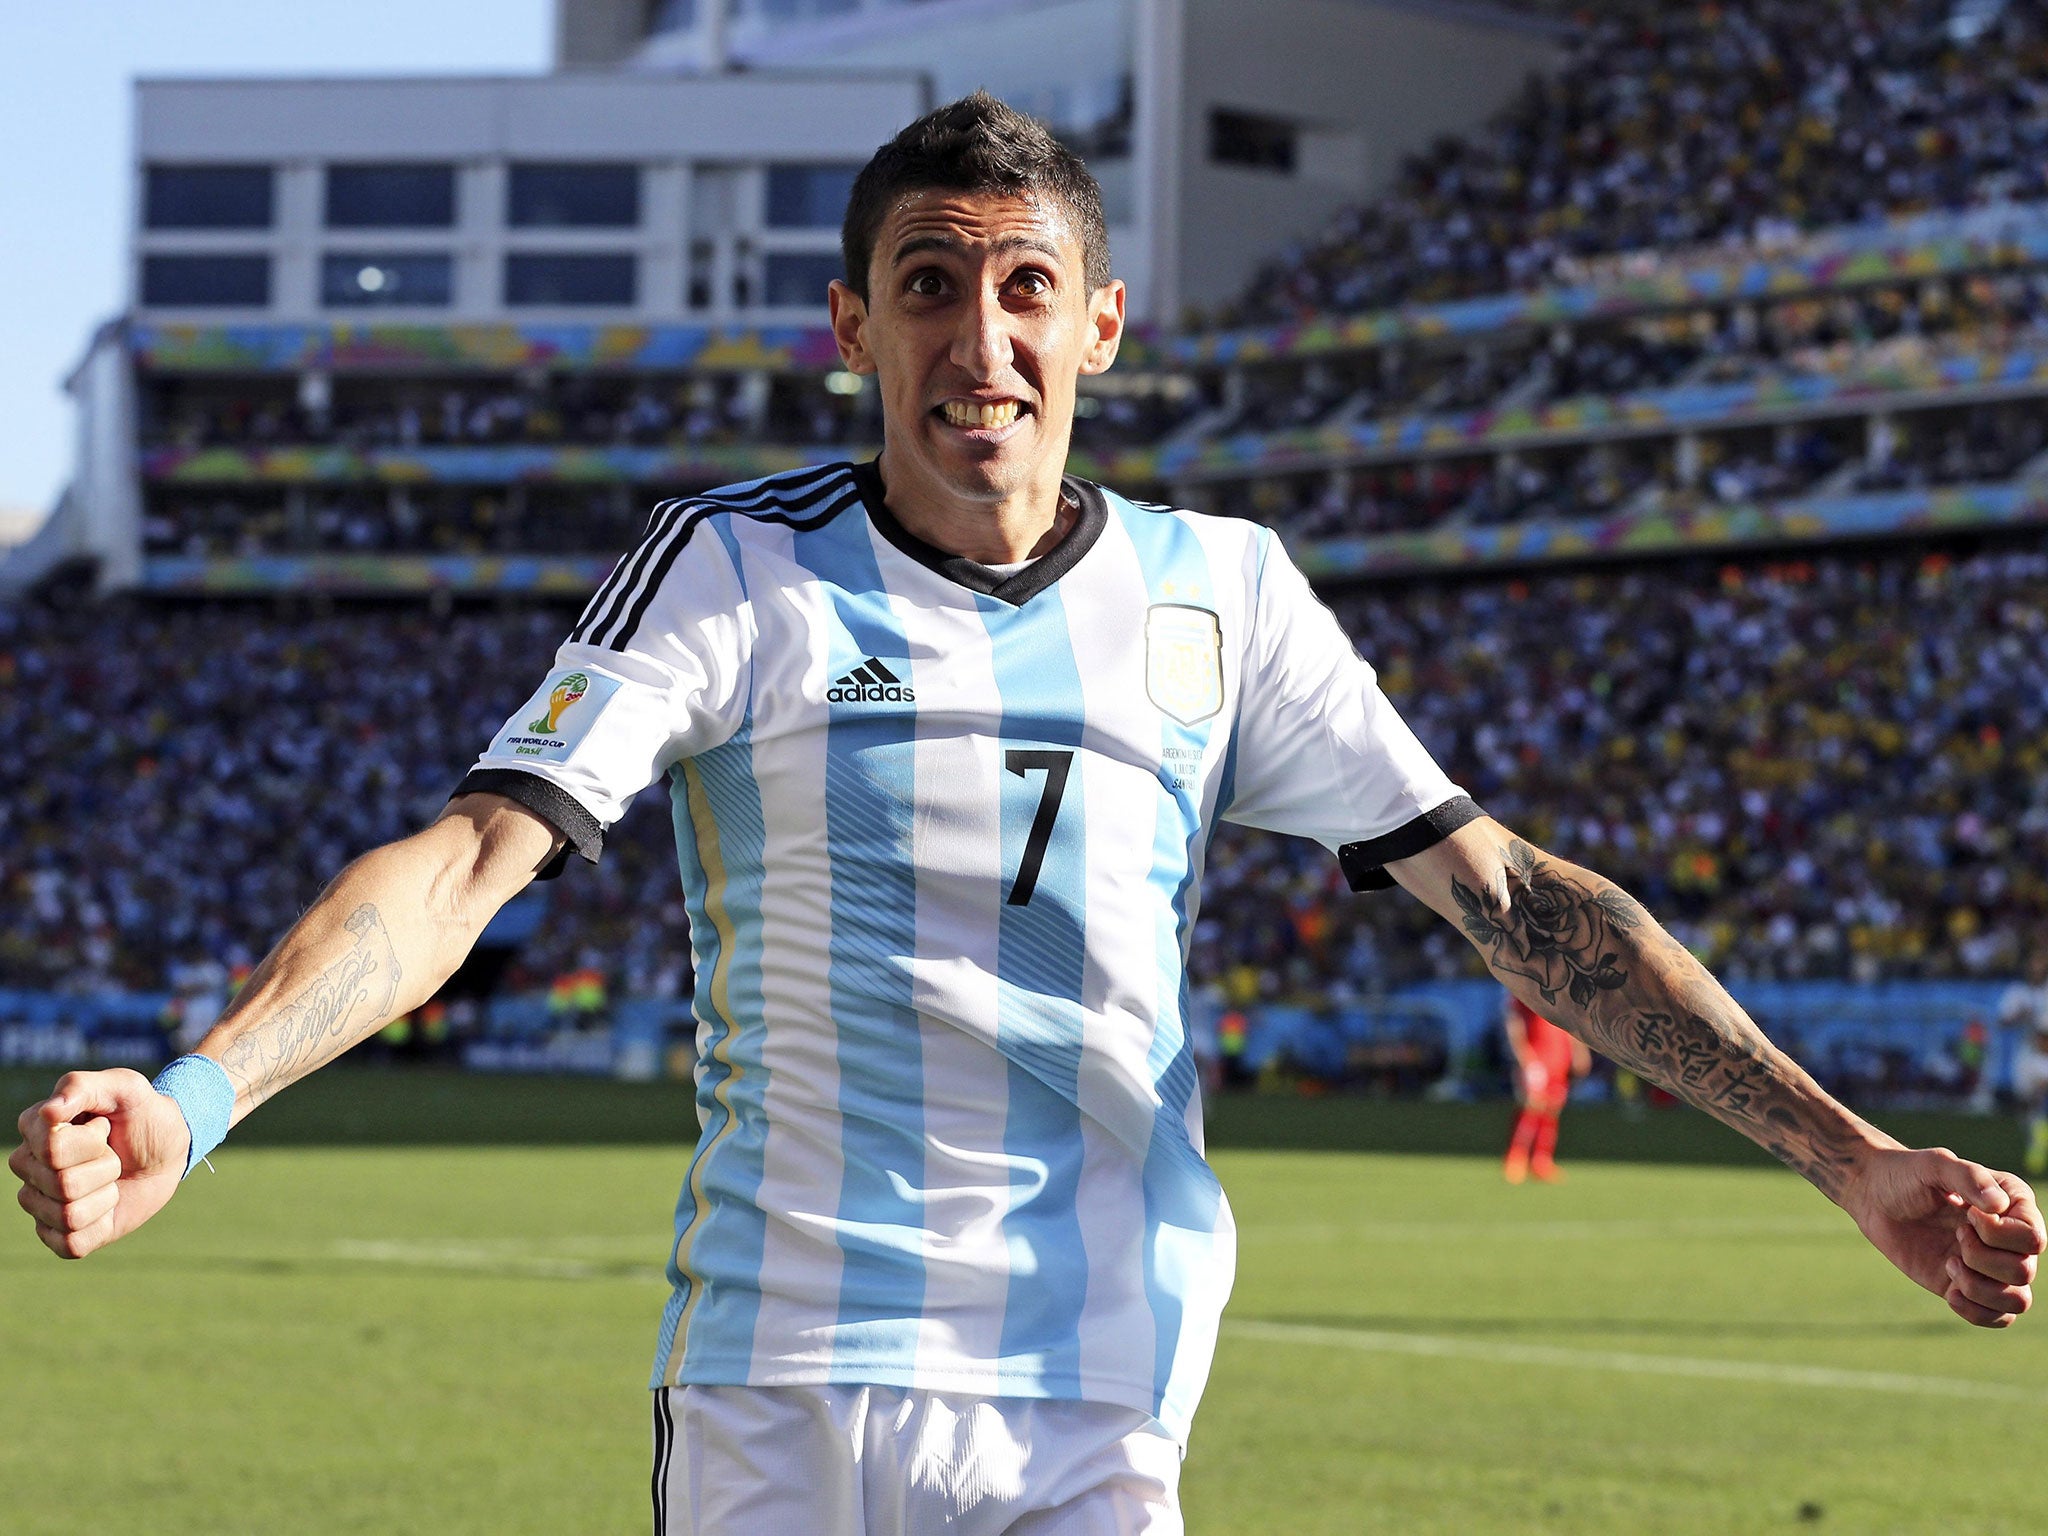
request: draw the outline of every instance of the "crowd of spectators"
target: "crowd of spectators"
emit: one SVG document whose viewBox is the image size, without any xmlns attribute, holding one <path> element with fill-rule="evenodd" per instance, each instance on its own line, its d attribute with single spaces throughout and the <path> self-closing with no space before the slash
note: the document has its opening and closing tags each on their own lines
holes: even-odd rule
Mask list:
<svg viewBox="0 0 2048 1536">
<path fill-rule="evenodd" d="M 263 607 L 110 607 L 64 612 L 0 609 L 0 725 L 13 739 L 13 788 L 0 802 L 0 984 L 88 991 L 164 988 L 182 968 L 252 964 L 347 859 L 430 820 L 484 744 L 531 693 L 574 614 L 550 608 L 435 616 L 414 607 L 285 613 Z M 617 983 L 644 991 L 677 986 L 685 927 L 670 854 L 663 883 L 630 828 L 610 866 L 575 880 L 574 916 L 546 926 L 525 957 L 536 985 L 598 953 Z M 643 831 L 662 823 L 651 806 L 634 813 Z"/>
<path fill-rule="evenodd" d="M 2043 196 L 2048 190 L 2048 16 L 2035 4 L 1983 8 L 1964 26 L 1954 0 L 1866 0 L 1820 5 L 1794 0 L 1694 0 L 1590 17 L 1565 66 L 1551 78 L 1533 77 L 1519 99 L 1482 134 L 1443 141 L 1408 163 L 1391 193 L 1341 215 L 1321 237 L 1289 248 L 1261 272 L 1221 322 L 1250 324 L 1527 288 L 1570 278 L 1585 259 L 1612 252 L 1697 245 L 1913 212 Z"/>
<path fill-rule="evenodd" d="M 1464 348 L 1398 349 L 1347 361 L 1268 365 L 1242 371 L 1209 386 L 1225 405 L 1199 421 L 1203 436 L 1276 431 L 1403 415 L 1449 415 L 1506 408 L 1537 409 L 1569 398 L 1608 397 L 1682 387 L 1807 376 L 1881 375 L 1956 354 L 2036 349 L 2048 340 L 2048 271 L 2025 270 L 1800 296 L 1758 305 L 1724 305 L 1477 339 Z"/>
<path fill-rule="evenodd" d="M 657 498 L 624 485 L 537 484 L 514 486 L 330 486 L 243 488 L 211 494 L 180 488 L 152 495 L 143 515 L 143 546 L 146 554 L 244 558 L 278 554 L 613 555 L 632 543 Z"/>
<path fill-rule="evenodd" d="M 1692 506 L 1780 501 L 1818 493 L 1914 490 L 2002 480 L 2036 463 L 2048 446 L 2048 420 L 2035 401 L 2020 400 L 1896 414 L 1701 432 L 1689 457 L 1673 438 L 1593 443 L 1221 482 L 1209 492 L 1212 509 L 1265 521 L 1297 539 L 1319 539 L 1605 515 L 1624 509 L 1669 511 Z M 238 488 L 209 493 L 168 485 L 152 492 L 143 517 L 144 549 L 151 554 L 245 558 L 273 554 L 602 555 L 630 545 L 657 493 L 633 487 L 537 483 L 510 487 L 380 485 Z"/>
<path fill-rule="evenodd" d="M 1965 558 L 1907 550 L 1774 566 L 1640 568 L 1626 573 L 1370 589 L 1338 606 L 1395 701 L 1455 777 L 1507 824 L 1631 887 L 1709 962 L 1735 976 L 1979 976 L 2011 973 L 2048 910 L 2048 545 Z M 0 802 L 0 986 L 160 989 L 180 967 L 251 963 L 346 859 L 429 819 L 481 747 L 541 676 L 571 615 L 561 610 L 457 611 L 119 606 L 0 612 L 0 726 L 15 756 L 14 790 Z M 1405 899 L 1352 899 L 1320 849 L 1230 829 L 1215 845 L 1195 950 L 1196 971 L 1238 1001 L 1352 994 L 1473 965 L 1459 937 Z M 518 989 L 594 964 L 616 994 L 686 991 L 686 935 L 666 808 L 651 790 L 612 834 L 601 866 L 571 868 L 508 982 Z"/>
<path fill-rule="evenodd" d="M 528 375 L 424 381 L 354 376 L 295 394 L 288 375 L 229 385 L 165 374 L 152 380 L 143 397 L 142 436 L 146 446 L 195 449 L 221 446 L 263 448 L 313 443 L 359 450 L 515 444 L 694 446 L 757 441 L 832 443 L 852 441 L 873 430 L 873 391 L 838 394 L 827 388 L 824 376 L 801 373 L 704 373 L 672 378 L 610 372 L 539 371 Z"/>
<path fill-rule="evenodd" d="M 1478 584 L 1377 589 L 1338 608 L 1393 700 L 1453 775 L 1505 824 L 1629 887 L 1719 973 L 1744 978 L 2012 975 L 2048 926 L 2048 616 L 2041 602 L 2048 549 L 2030 548 L 1965 558 L 1902 551 L 1770 566 L 1674 567 Z M 1350 898 L 1332 861 L 1316 848 L 1232 830 L 1217 840 L 1195 945 L 1198 961 L 1235 1002 L 1364 994 L 1400 980 L 1463 974 L 1471 965 L 1462 939 L 1411 901 Z"/>
<path fill-rule="evenodd" d="M 1075 447 L 1098 454 L 1190 435 L 1210 440 L 1384 418 L 1541 408 L 1565 399 L 1802 376 L 1859 376 L 1889 388 L 1955 353 L 2016 351 L 2048 343 L 2048 269 L 1910 282 L 1492 337 L 1463 348 L 1412 346 L 1193 376 L 1139 373 L 1077 403 Z M 1948 411 L 1917 402 L 1913 413 L 1867 423 L 1861 396 L 1844 398 L 1842 418 L 1779 430 L 1725 426 L 1699 433 L 1696 450 L 1679 451 L 1676 436 L 1358 469 L 1336 479 L 1262 478 L 1221 488 L 1217 503 L 1311 538 L 1411 531 L 1450 521 L 1473 525 L 1796 497 L 1824 483 L 1832 492 L 1921 488 L 2005 477 L 2042 451 L 2039 409 L 2025 402 Z M 304 553 L 594 554 L 624 546 L 652 499 L 703 487 L 554 484 L 237 486 L 210 491 L 169 479 L 149 483 L 143 534 L 149 552 L 215 556 Z M 144 440 L 153 446 L 288 446 L 301 441 L 358 446 L 672 440 L 679 416 L 658 402 L 666 386 L 621 376 L 545 375 L 491 389 L 445 388 L 439 413 L 417 409 L 418 386 L 359 379 L 315 412 L 282 395 L 245 395 L 206 381 L 155 380 L 148 391 Z M 815 378 L 730 374 L 673 383 L 675 401 L 690 401 L 689 442 L 798 441 L 860 453 L 874 436 L 871 393 L 834 395 Z"/>
<path fill-rule="evenodd" d="M 2048 341 L 2048 272 L 2026 272 L 1786 300 L 1760 307 L 1659 316 L 1453 351 L 1374 354 L 1292 368 L 1262 366 L 1210 380 L 1206 397 L 1190 383 L 1085 397 L 1074 428 L 1077 448 L 1102 452 L 1161 438 L 1193 422 L 1209 437 L 1367 419 L 1395 407 L 1442 415 L 1509 404 L 1533 409 L 1563 397 L 1806 374 L 1909 369 L 1947 351 L 2012 349 Z M 1704 433 L 1699 461 L 1688 466 L 1666 440 L 1619 448 L 1588 444 L 1499 459 L 1354 470 L 1345 482 L 1253 481 L 1222 492 L 1226 505 L 1312 538 L 1425 528 L 1449 518 L 1481 525 L 1550 516 L 1599 516 L 1652 489 L 1676 503 L 1784 498 L 1800 494 L 1857 460 L 1869 461 L 1835 490 L 1890 490 L 2002 478 L 2042 450 L 2039 407 L 2022 402 L 1957 411 L 1922 410 L 1885 421 L 1880 444 L 1865 443 L 1866 425 L 1853 417 L 1782 433 L 1743 429 Z M 348 553 L 592 553 L 623 547 L 655 493 L 637 488 L 536 482 L 516 487 L 431 485 L 230 489 L 210 494 L 168 483 L 151 489 L 143 536 L 149 552 L 215 556 L 318 551 Z M 306 417 L 229 395 L 207 393 L 206 442 L 285 443 Z"/>
<path fill-rule="evenodd" d="M 1873 420 L 1856 417 L 1700 432 L 1689 451 L 1675 438 L 1610 441 L 1222 482 L 1207 491 L 1210 509 L 1268 523 L 1300 541 L 1638 513 L 1646 514 L 1875 492 L 1930 490 L 2003 481 L 2048 470 L 2048 419 L 2036 401 L 2019 400 L 1902 413 Z"/>
<path fill-rule="evenodd" d="M 312 391 L 309 404 L 287 375 L 230 383 L 172 375 L 153 377 L 143 393 L 141 436 L 146 448 L 197 450 L 224 447 L 261 450 L 312 445 L 362 451 L 505 445 L 692 448 L 764 443 L 807 446 L 870 445 L 880 442 L 880 422 L 873 383 L 850 374 L 732 373 L 675 377 L 567 371 L 431 382 L 357 375 Z M 1151 441 L 1187 418 L 1193 388 L 1180 379 L 1159 379 L 1151 390 L 1120 378 L 1121 390 L 1084 396 L 1074 427 L 1077 447 L 1114 448 Z"/>
</svg>

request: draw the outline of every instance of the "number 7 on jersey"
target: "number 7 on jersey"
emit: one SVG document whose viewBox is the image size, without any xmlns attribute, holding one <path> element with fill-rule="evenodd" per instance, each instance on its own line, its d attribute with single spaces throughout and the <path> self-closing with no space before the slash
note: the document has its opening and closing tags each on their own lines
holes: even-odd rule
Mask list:
<svg viewBox="0 0 2048 1536">
<path fill-rule="evenodd" d="M 1028 834 L 1026 844 L 1007 903 L 1020 906 L 1028 904 L 1034 892 L 1067 783 L 1074 754 L 1073 750 L 1031 749 L 1009 749 L 1003 758 L 1008 771 L 1021 777 L 1038 770 L 1046 775 L 1041 797 Z"/>
</svg>

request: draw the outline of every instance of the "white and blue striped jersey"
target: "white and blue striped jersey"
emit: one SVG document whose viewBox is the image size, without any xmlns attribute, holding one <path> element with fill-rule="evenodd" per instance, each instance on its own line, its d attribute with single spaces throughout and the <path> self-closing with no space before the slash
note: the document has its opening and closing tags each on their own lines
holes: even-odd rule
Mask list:
<svg viewBox="0 0 2048 1536">
<path fill-rule="evenodd" d="M 637 790 L 668 778 L 697 979 L 699 1141 L 679 1200 L 654 1383 L 873 1385 L 1108 1402 L 1144 1410 L 1183 1439 L 1206 1375 L 1234 1264 L 1233 1219 L 1201 1146 L 1197 1074 L 1188 1045 L 1185 966 L 1209 835 L 1220 818 L 1313 837 L 1338 850 L 1357 887 L 1388 883 L 1379 865 L 1420 851 L 1478 812 L 1423 750 L 1270 532 L 1249 523 L 1145 506 L 1070 479 L 1080 516 L 1057 548 L 1010 576 L 925 546 L 886 510 L 878 466 L 842 464 L 781 475 L 663 506 L 579 621 L 538 693 L 515 713 L 460 788 L 508 794 L 548 818 L 587 859 Z"/>
</svg>

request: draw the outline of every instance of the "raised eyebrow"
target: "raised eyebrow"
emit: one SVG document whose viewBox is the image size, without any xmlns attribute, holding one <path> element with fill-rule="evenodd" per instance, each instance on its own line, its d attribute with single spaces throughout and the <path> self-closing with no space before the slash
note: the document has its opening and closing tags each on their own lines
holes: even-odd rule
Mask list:
<svg viewBox="0 0 2048 1536">
<path fill-rule="evenodd" d="M 928 235 L 910 238 L 896 249 L 891 264 L 898 265 L 917 255 L 935 253 L 958 257 L 968 256 L 970 249 L 967 244 L 951 236 Z M 1008 254 L 1020 250 L 1027 250 L 1041 255 L 1060 265 L 1063 256 L 1056 246 L 1032 236 L 1013 235 L 999 238 L 989 248 L 993 253 Z"/>
<path fill-rule="evenodd" d="M 1021 250 L 1033 252 L 1044 256 L 1057 265 L 1063 263 L 1064 258 L 1056 246 L 1035 237 L 1023 236 L 1010 236 L 996 242 L 993 248 L 997 252 L 1005 254 Z"/>
</svg>

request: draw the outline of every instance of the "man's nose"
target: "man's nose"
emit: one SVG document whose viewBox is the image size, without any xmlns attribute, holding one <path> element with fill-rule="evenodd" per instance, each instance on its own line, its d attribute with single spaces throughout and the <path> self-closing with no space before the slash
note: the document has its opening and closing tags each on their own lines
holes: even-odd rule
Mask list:
<svg viewBox="0 0 2048 1536">
<path fill-rule="evenodd" d="M 1012 356 L 1009 327 L 1010 317 L 997 293 L 984 290 L 972 304 L 963 306 L 951 353 L 951 362 L 978 382 L 990 382 L 1008 369 Z"/>
</svg>

